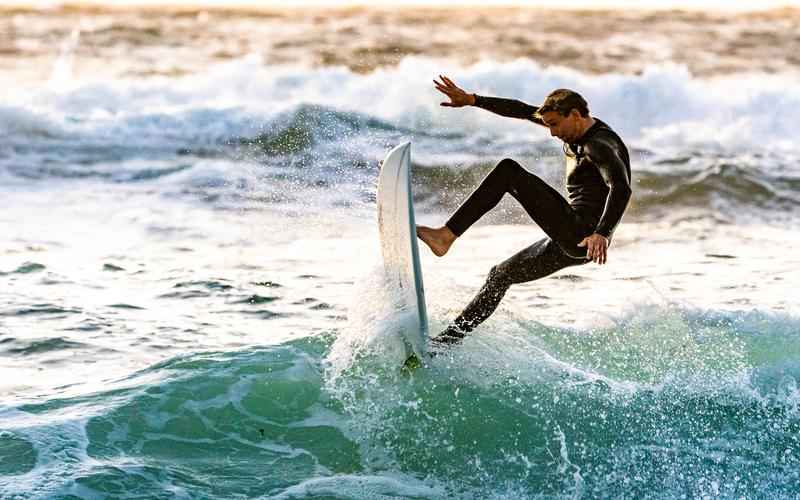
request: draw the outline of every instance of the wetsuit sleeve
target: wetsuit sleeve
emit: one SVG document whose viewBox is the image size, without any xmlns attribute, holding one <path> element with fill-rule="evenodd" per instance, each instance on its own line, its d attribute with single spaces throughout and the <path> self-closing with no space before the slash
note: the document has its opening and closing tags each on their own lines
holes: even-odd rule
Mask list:
<svg viewBox="0 0 800 500">
<path fill-rule="evenodd" d="M 528 120 L 540 125 L 544 125 L 540 118 L 534 116 L 534 113 L 538 110 L 538 106 L 533 106 L 517 100 L 493 97 L 482 96 L 475 94 L 475 106 L 505 117 Z"/>
<path fill-rule="evenodd" d="M 626 209 L 632 193 L 630 181 L 625 164 L 618 153 L 615 147 L 601 140 L 595 140 L 586 144 L 585 153 L 597 167 L 609 190 L 603 213 L 599 221 L 595 232 L 609 238 L 620 221 Z"/>
</svg>

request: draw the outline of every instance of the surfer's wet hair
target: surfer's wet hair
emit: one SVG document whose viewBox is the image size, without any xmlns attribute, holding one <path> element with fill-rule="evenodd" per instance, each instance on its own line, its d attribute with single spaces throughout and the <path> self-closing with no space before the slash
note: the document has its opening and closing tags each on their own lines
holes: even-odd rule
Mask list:
<svg viewBox="0 0 800 500">
<path fill-rule="evenodd" d="M 557 89 L 548 94 L 543 103 L 534 114 L 534 117 L 541 118 L 544 113 L 555 111 L 563 116 L 567 116 L 575 108 L 583 118 L 589 115 L 588 102 L 578 93 L 569 89 Z"/>
</svg>

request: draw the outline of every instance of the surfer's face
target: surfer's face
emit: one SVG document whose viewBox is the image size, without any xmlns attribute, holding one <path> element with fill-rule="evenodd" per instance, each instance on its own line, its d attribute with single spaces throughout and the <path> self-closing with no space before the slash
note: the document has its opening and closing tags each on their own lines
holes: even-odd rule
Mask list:
<svg viewBox="0 0 800 500">
<path fill-rule="evenodd" d="M 556 111 L 548 111 L 542 114 L 541 118 L 544 123 L 550 130 L 551 136 L 556 137 L 567 143 L 571 143 L 578 138 L 578 134 L 580 113 L 574 109 L 566 116 L 562 116 L 560 112 Z"/>
</svg>

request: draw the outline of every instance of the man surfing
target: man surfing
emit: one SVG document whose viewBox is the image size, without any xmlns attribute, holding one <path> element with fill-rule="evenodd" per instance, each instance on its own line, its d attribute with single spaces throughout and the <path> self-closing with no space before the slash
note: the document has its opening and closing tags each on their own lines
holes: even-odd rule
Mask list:
<svg viewBox="0 0 800 500">
<path fill-rule="evenodd" d="M 492 314 L 511 285 L 536 280 L 566 267 L 585 264 L 591 261 L 601 265 L 606 263 L 609 244 L 631 197 L 629 153 L 622 139 L 605 123 L 590 115 L 587 103 L 577 92 L 567 89 L 553 90 L 539 108 L 517 100 L 482 96 L 466 92 L 444 75 L 433 81 L 437 89 L 450 99 L 441 106 L 452 107 L 476 106 L 502 116 L 526 120 L 549 129 L 551 136 L 561 139 L 566 159 L 566 200 L 555 189 L 511 159 L 501 160 L 443 226 L 438 228 L 417 226 L 417 235 L 437 257 L 445 255 L 453 243 L 473 224 L 496 205 L 506 193 L 511 194 L 548 236 L 493 267 L 479 292 L 449 327 L 431 341 L 440 346 L 457 343 Z"/>
</svg>

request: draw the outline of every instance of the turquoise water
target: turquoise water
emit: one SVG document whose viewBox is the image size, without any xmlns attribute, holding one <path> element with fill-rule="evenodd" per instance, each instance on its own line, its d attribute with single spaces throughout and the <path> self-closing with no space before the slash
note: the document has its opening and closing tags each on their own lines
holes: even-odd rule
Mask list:
<svg viewBox="0 0 800 500">
<path fill-rule="evenodd" d="M 755 314 L 741 317 L 674 310 L 583 335 L 539 325 L 530 325 L 511 355 L 466 344 L 464 351 L 439 357 L 409 377 L 379 355 L 364 351 L 339 371 L 326 354 L 331 353 L 336 332 L 262 348 L 180 355 L 115 381 L 113 390 L 3 408 L 0 453 L 3 498 L 535 498 L 612 497 L 616 498 L 711 497 L 792 497 L 800 487 L 797 343 L 792 339 L 798 323 L 786 318 Z"/>
</svg>

